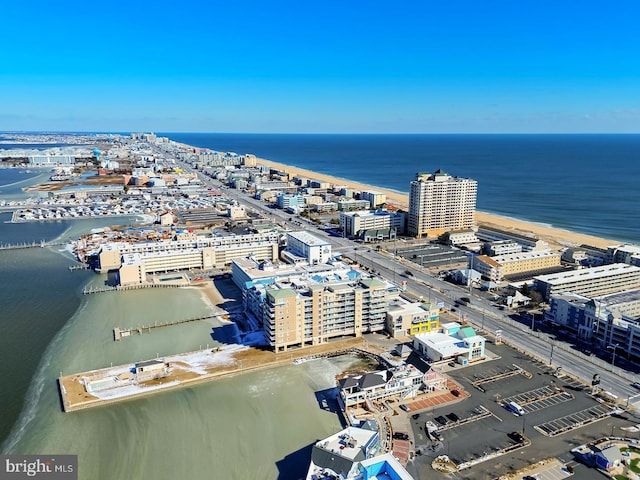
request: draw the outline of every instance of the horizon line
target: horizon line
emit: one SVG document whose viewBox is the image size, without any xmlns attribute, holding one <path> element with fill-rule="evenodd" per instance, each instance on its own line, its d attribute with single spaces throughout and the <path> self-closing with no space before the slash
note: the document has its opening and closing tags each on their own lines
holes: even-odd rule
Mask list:
<svg viewBox="0 0 640 480">
<path fill-rule="evenodd" d="M 54 130 L 0 130 L 0 134 L 112 134 L 137 133 L 176 134 L 205 134 L 228 135 L 346 135 L 417 135 L 474 135 L 478 136 L 503 135 L 614 135 L 640 135 L 640 131 L 636 132 L 256 132 L 248 131 L 244 132 L 236 131 L 175 131 L 141 130 L 140 129 L 123 131 L 117 130 L 106 131 Z"/>
</svg>

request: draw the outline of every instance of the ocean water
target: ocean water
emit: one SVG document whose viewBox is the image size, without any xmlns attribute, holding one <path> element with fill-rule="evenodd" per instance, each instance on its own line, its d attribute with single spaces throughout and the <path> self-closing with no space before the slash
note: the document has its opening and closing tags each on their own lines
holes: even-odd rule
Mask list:
<svg viewBox="0 0 640 480">
<path fill-rule="evenodd" d="M 252 153 L 262 158 L 402 192 L 408 192 L 410 182 L 418 171 L 432 172 L 440 168 L 451 175 L 474 178 L 478 181 L 477 206 L 479 210 L 624 242 L 640 243 L 640 224 L 636 210 L 640 200 L 640 135 L 364 135 L 206 134 L 162 133 L 173 140 L 196 146 L 239 153 Z"/>
<path fill-rule="evenodd" d="M 319 408 L 317 394 L 335 385 L 334 376 L 357 361 L 349 357 L 314 362 L 240 376 L 120 404 L 68 414 L 61 413 L 55 378 L 59 375 L 199 348 L 212 341 L 210 332 L 219 325 L 215 321 L 184 324 L 113 343 L 111 329 L 208 313 L 210 307 L 196 290 L 149 290 L 82 296 L 83 285 L 104 283 L 104 277 L 88 271 L 69 272 L 67 266 L 75 263 L 68 249 L 61 247 L 0 251 L 0 332 L 0 374 L 3 380 L 0 392 L 0 451 L 19 453 L 78 453 L 81 479 L 137 479 L 174 477 L 247 479 L 298 478 L 304 474 L 309 458 L 309 445 L 341 428 L 337 414 Z M 280 135 L 168 134 L 174 140 L 217 150 L 246 153 L 364 183 L 405 192 L 415 172 L 442 169 L 454 175 L 474 177 L 479 181 L 478 209 L 623 241 L 640 242 L 640 228 L 637 219 L 640 135 L 479 136 L 465 135 Z M 118 223 L 117 219 L 107 219 L 11 224 L 8 212 L 0 212 L 0 244 L 75 238 L 95 227 Z M 22 199 L 35 194 L 22 192 L 23 187 L 43 180 L 49 172 L 0 169 L 0 199 Z"/>
</svg>

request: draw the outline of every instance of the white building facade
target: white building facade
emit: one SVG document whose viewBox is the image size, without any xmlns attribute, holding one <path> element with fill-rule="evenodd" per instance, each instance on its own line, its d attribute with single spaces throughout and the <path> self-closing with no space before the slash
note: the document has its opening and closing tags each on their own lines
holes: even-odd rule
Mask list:
<svg viewBox="0 0 640 480">
<path fill-rule="evenodd" d="M 410 183 L 408 227 L 408 235 L 416 237 L 429 236 L 436 236 L 451 230 L 457 230 L 472 229 L 475 225 L 475 214 L 477 190 L 477 181 L 466 178 L 453 177 L 437 169 L 436 173 L 418 173 L 415 180 Z"/>
</svg>

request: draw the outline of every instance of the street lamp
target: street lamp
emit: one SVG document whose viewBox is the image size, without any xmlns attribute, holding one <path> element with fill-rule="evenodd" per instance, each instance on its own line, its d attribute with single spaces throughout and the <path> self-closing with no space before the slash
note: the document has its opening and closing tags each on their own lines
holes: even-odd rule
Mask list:
<svg viewBox="0 0 640 480">
<path fill-rule="evenodd" d="M 607 346 L 607 349 L 611 349 L 613 350 L 612 363 L 611 361 L 612 366 L 615 366 L 615 362 L 616 350 L 619 345 L 617 344 L 616 344 L 612 346 L 611 345 Z"/>
</svg>

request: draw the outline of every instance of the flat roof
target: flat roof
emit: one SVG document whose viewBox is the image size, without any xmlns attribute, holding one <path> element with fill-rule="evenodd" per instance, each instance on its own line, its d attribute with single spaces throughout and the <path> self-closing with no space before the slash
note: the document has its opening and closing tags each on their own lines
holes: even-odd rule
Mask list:
<svg viewBox="0 0 640 480">
<path fill-rule="evenodd" d="M 640 274 L 640 267 L 635 266 L 622 263 L 605 265 L 558 273 L 536 276 L 534 280 L 548 283 L 554 285 L 558 285 L 575 281 L 594 279 L 623 274 L 630 272 L 634 272 Z"/>
<path fill-rule="evenodd" d="M 613 294 L 603 296 L 596 299 L 603 303 L 604 303 L 608 306 L 611 306 L 639 301 L 640 301 L 640 289 L 635 289 Z"/>
<path fill-rule="evenodd" d="M 317 447 L 329 452 L 339 455 L 350 460 L 354 460 L 356 456 L 362 452 L 362 448 L 378 433 L 374 431 L 353 427 L 349 427 L 341 431 L 316 443 Z"/>
<path fill-rule="evenodd" d="M 537 251 L 521 252 L 505 254 L 492 257 L 494 261 L 495 261 L 501 264 L 506 263 L 529 260 L 537 258 L 560 257 L 560 254 L 549 250 L 543 251 Z"/>
<path fill-rule="evenodd" d="M 286 235 L 308 245 L 312 246 L 317 245 L 330 245 L 330 242 L 324 240 L 308 232 L 304 231 L 298 231 L 294 232 L 288 232 Z"/>
<path fill-rule="evenodd" d="M 293 289 L 289 288 L 271 288 L 267 290 L 267 294 L 276 299 L 281 299 L 298 295 Z"/>
</svg>

